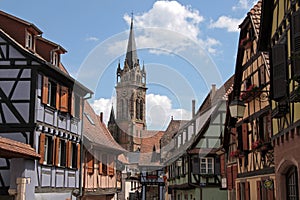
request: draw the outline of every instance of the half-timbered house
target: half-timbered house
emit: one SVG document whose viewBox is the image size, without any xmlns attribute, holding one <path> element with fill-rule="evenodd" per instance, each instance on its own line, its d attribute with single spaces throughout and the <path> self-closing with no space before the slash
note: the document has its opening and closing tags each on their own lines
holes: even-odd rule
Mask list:
<svg viewBox="0 0 300 200">
<path fill-rule="evenodd" d="M 83 132 L 83 144 L 84 144 L 82 157 L 83 155 L 83 195 L 82 199 L 87 200 L 97 199 L 100 200 L 116 199 L 118 196 L 117 194 L 121 191 L 122 187 L 121 178 L 121 171 L 122 169 L 120 164 L 117 160 L 118 155 L 127 151 L 121 147 L 113 138 L 103 121 L 103 116 L 102 112 L 98 117 L 88 102 L 85 102 L 84 116 L 83 121 L 84 125 Z"/>
<path fill-rule="evenodd" d="M 173 137 L 174 146 L 164 157 L 167 168 L 168 180 L 168 189 L 172 199 L 226 199 L 226 193 L 224 190 L 220 190 L 221 185 L 220 168 L 220 159 L 216 152 L 219 147 L 223 137 L 226 112 L 226 100 L 222 97 L 232 84 L 233 78 L 231 78 L 222 87 L 217 90 L 214 84 L 212 89 L 204 101 L 199 110 L 192 119 L 179 129 Z"/>
<path fill-rule="evenodd" d="M 31 159 L 37 156 L 19 157 L 12 153 L 10 157 L 1 156 L 1 186 L 4 195 L 9 193 L 17 197 L 21 194 L 28 199 L 64 199 L 71 198 L 73 194 L 80 194 L 80 146 L 82 134 L 82 123 L 83 101 L 93 93 L 70 76 L 60 61 L 60 56 L 67 52 L 63 47 L 42 37 L 42 31 L 33 24 L 4 12 L 0 11 L 0 136 L 18 142 L 19 147 L 22 143 L 25 150 L 29 145 L 39 154 L 40 160 Z"/>
<path fill-rule="evenodd" d="M 262 2 L 258 1 L 250 11 L 244 20 L 240 25 L 240 34 L 235 73 L 233 99 L 229 106 L 233 108 L 240 106 L 244 108 L 244 112 L 235 117 L 233 112 L 231 117 L 237 118 L 234 124 L 229 125 L 229 143 L 231 144 L 228 149 L 227 176 L 227 187 L 229 191 L 230 200 L 234 194 L 231 190 L 235 190 L 236 195 L 236 199 L 275 199 L 274 184 L 275 184 L 274 165 L 274 153 L 271 141 L 272 134 L 271 121 L 271 111 L 269 101 L 270 80 L 269 63 L 269 56 L 268 52 L 258 51 L 257 44 L 260 38 L 260 23 Z"/>
<path fill-rule="evenodd" d="M 272 115 L 272 127 L 273 133 L 272 142 L 274 147 L 275 161 L 276 189 L 277 199 L 299 199 L 299 193 L 300 189 L 299 182 L 300 182 L 299 173 L 300 156 L 299 154 L 300 148 L 299 144 L 300 138 L 300 92 L 299 88 L 300 78 L 300 8 L 300 0 L 264 0 L 263 3 L 261 32 L 263 32 L 261 41 L 259 44 L 259 49 L 270 51 L 270 59 L 271 63 L 270 70 L 271 101 Z"/>
</svg>

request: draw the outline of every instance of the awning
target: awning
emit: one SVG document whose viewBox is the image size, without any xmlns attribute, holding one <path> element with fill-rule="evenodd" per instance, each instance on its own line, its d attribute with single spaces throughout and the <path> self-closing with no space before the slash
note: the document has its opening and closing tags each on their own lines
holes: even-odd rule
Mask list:
<svg viewBox="0 0 300 200">
<path fill-rule="evenodd" d="M 39 159 L 41 156 L 37 153 L 36 152 L 34 148 L 33 148 L 28 144 L 22 143 L 17 141 L 2 137 L 0 137 L 0 158 L 20 158 Z"/>
</svg>

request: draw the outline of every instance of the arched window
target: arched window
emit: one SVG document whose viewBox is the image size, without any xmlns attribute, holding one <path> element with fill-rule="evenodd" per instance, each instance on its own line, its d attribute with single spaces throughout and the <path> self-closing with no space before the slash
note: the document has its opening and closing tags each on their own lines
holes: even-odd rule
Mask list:
<svg viewBox="0 0 300 200">
<path fill-rule="evenodd" d="M 297 168 L 294 166 L 290 168 L 287 173 L 286 176 L 287 195 L 287 200 L 295 200 L 299 199 L 298 188 L 298 179 Z"/>
<path fill-rule="evenodd" d="M 125 104 L 124 99 L 121 99 L 121 118 L 124 119 L 125 117 Z"/>
<path fill-rule="evenodd" d="M 143 120 L 143 102 L 141 99 L 140 104 L 140 118 L 139 119 Z"/>
<path fill-rule="evenodd" d="M 136 99 L 136 119 L 140 119 L 140 103 L 139 99 Z"/>
</svg>

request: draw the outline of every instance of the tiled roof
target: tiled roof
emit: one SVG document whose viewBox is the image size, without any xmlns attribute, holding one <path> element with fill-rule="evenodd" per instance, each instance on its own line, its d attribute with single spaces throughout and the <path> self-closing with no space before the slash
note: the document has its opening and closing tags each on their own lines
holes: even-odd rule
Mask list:
<svg viewBox="0 0 300 200">
<path fill-rule="evenodd" d="M 217 90 L 213 96 L 211 91 L 210 93 L 209 93 L 200 107 L 196 115 L 198 115 L 206 111 L 213 105 L 222 99 L 224 99 L 226 100 L 228 94 L 232 91 L 233 87 L 234 80 L 234 76 L 232 76 L 222 85 L 223 86 L 218 89 Z"/>
<path fill-rule="evenodd" d="M 164 135 L 162 136 L 161 141 L 161 146 L 163 147 L 170 143 L 170 142 L 175 134 L 176 134 L 177 131 L 189 121 L 187 120 L 175 120 L 172 118 L 166 130 Z"/>
<path fill-rule="evenodd" d="M 98 148 L 102 148 L 107 150 L 111 152 L 120 153 L 127 151 L 123 149 L 113 138 L 111 134 L 104 123 L 100 121 L 100 117 L 96 114 L 88 102 L 85 102 L 84 106 L 83 127 L 84 141 L 83 139 L 84 145 L 86 141 L 87 142 Z"/>
<path fill-rule="evenodd" d="M 160 165 L 160 155 L 159 157 L 160 149 L 160 140 L 162 136 L 163 136 L 165 132 L 161 131 L 154 131 L 148 130 L 150 131 L 145 131 L 147 132 L 143 134 L 144 136 L 141 141 L 141 146 L 139 160 L 139 166 L 149 166 Z"/>
<path fill-rule="evenodd" d="M 0 137 L 0 157 L 5 158 L 24 158 L 39 159 L 41 156 L 37 153 L 36 152 L 34 148 L 33 148 L 28 144 L 22 143 L 17 141 L 2 137 Z"/>
<path fill-rule="evenodd" d="M 17 17 L 7 13 L 0 10 L 0 15 L 2 15 L 14 20 L 19 22 L 25 25 L 33 27 L 39 34 L 40 34 L 44 33 L 37 27 L 33 24 L 29 22 Z"/>
<path fill-rule="evenodd" d="M 251 19 L 253 23 L 254 29 L 256 31 L 256 35 L 259 36 L 260 25 L 261 13 L 262 4 L 262 0 L 260 0 L 254 5 L 251 9 L 249 13 Z"/>
</svg>

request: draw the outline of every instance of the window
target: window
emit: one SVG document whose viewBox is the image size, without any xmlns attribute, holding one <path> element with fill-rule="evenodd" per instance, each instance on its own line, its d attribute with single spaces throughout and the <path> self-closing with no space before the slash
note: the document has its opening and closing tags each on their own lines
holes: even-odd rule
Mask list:
<svg viewBox="0 0 300 200">
<path fill-rule="evenodd" d="M 94 172 L 94 159 L 93 155 L 89 152 L 87 152 L 86 157 L 86 165 L 87 173 L 89 174 L 93 174 Z"/>
<path fill-rule="evenodd" d="M 294 166 L 290 168 L 286 175 L 287 194 L 287 200 L 297 200 L 299 198 L 298 189 L 298 179 L 297 168 Z"/>
<path fill-rule="evenodd" d="M 71 164 L 70 168 L 78 168 L 77 164 L 78 162 L 77 163 L 78 159 L 78 154 L 79 156 L 78 151 L 78 147 L 76 143 L 71 143 L 71 148 L 70 163 Z"/>
<path fill-rule="evenodd" d="M 66 141 L 62 139 L 61 139 L 58 137 L 56 137 L 55 140 L 55 158 L 54 165 L 56 166 L 60 166 L 65 167 L 66 165 Z"/>
<path fill-rule="evenodd" d="M 57 157 L 58 155 L 58 161 L 57 166 L 60 166 L 65 167 L 66 165 L 66 141 L 64 140 L 60 140 L 58 137 L 57 139 L 59 140 L 57 148 L 58 148 L 57 152 L 58 151 Z"/>
<path fill-rule="evenodd" d="M 45 133 L 41 133 L 40 136 L 39 148 L 40 150 L 39 152 L 41 156 L 40 163 L 41 164 L 52 164 L 52 160 L 53 144 L 52 137 L 44 134 Z"/>
<path fill-rule="evenodd" d="M 102 156 L 102 173 L 105 177 L 107 174 L 107 156 L 108 155 L 104 154 Z"/>
<path fill-rule="evenodd" d="M 26 48 L 33 50 L 33 46 L 34 48 L 33 43 L 33 35 L 31 33 L 27 32 L 26 37 L 26 45 L 25 43 Z"/>
<path fill-rule="evenodd" d="M 79 118 L 80 120 L 82 113 L 82 101 L 81 97 L 73 92 L 72 95 L 71 107 L 71 111 L 70 111 L 72 116 L 75 117 Z"/>
<path fill-rule="evenodd" d="M 56 106 L 57 84 L 48 78 L 49 77 L 44 76 L 43 79 L 43 90 L 42 99 L 42 103 L 55 107 Z"/>
<path fill-rule="evenodd" d="M 143 120 L 143 102 L 141 99 L 140 104 L 140 119 Z"/>
<path fill-rule="evenodd" d="M 136 119 L 140 119 L 140 110 L 141 106 L 140 108 L 140 102 L 138 98 L 136 101 Z"/>
<path fill-rule="evenodd" d="M 48 100 L 47 104 L 51 106 L 55 107 L 56 103 L 56 84 L 54 82 L 50 81 L 48 81 Z"/>
<path fill-rule="evenodd" d="M 213 158 L 200 158 L 200 170 L 201 174 L 213 174 L 214 172 L 214 162 Z"/>
<path fill-rule="evenodd" d="M 58 66 L 59 62 L 59 57 L 57 53 L 58 52 L 53 52 L 52 55 L 52 63 L 54 66 Z"/>
</svg>

